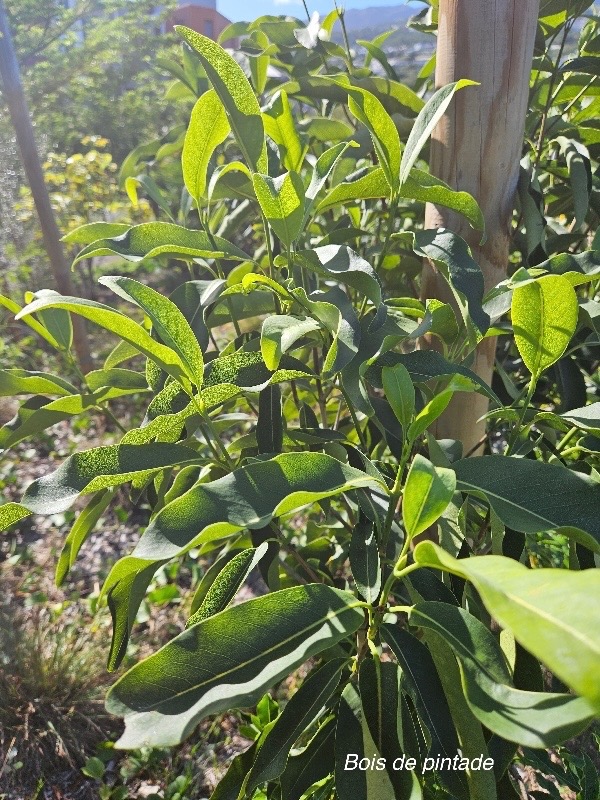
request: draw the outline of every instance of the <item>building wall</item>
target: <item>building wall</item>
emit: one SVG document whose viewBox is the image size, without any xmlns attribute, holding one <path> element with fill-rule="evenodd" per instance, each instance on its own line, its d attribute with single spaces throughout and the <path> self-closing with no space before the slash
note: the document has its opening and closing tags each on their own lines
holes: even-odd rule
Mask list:
<svg viewBox="0 0 600 800">
<path fill-rule="evenodd" d="M 167 21 L 167 30 L 172 30 L 175 25 L 184 25 L 214 40 L 216 40 L 223 30 L 230 24 L 229 20 L 213 8 L 189 4 L 180 6 L 172 12 Z M 225 44 L 231 46 L 233 42 L 226 42 Z"/>
</svg>

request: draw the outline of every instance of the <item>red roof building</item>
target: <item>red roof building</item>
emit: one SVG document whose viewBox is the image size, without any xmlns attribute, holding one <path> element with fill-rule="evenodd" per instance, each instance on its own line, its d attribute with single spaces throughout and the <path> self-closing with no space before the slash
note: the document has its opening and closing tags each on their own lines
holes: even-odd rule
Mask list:
<svg viewBox="0 0 600 800">
<path fill-rule="evenodd" d="M 167 21 L 166 27 L 169 31 L 176 25 L 184 25 L 211 39 L 216 40 L 225 28 L 231 24 L 227 18 L 218 12 L 216 5 L 216 0 L 189 0 L 182 2 L 170 15 Z M 232 40 L 224 44 L 231 46 L 235 44 Z"/>
</svg>

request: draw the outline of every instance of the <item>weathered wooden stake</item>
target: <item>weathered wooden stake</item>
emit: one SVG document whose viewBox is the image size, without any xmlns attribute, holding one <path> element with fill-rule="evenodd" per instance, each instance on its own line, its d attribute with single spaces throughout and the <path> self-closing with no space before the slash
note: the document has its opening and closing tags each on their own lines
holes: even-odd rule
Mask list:
<svg viewBox="0 0 600 800">
<path fill-rule="evenodd" d="M 2 80 L 2 91 L 10 113 L 21 155 L 23 166 L 32 192 L 43 236 L 45 247 L 58 291 L 65 295 L 74 295 L 69 268 L 65 256 L 45 181 L 42 167 L 36 145 L 33 128 L 20 78 L 19 68 L 15 53 L 4 3 L 0 0 L 0 76 Z M 92 366 L 87 337 L 83 321 L 78 315 L 72 315 L 74 344 L 80 366 L 84 372 L 90 371 Z"/>
<path fill-rule="evenodd" d="M 470 78 L 481 85 L 460 90 L 434 132 L 431 147 L 430 171 L 455 189 L 470 192 L 478 201 L 485 217 L 487 241 L 479 245 L 480 236 L 463 217 L 440 207 L 428 205 L 426 211 L 426 228 L 446 227 L 466 239 L 483 272 L 486 292 L 506 276 L 509 253 L 509 229 L 521 158 L 539 0 L 440 0 L 436 76 L 436 86 L 442 86 L 461 78 Z M 475 447 L 485 434 L 485 424 L 476 422 L 487 410 L 487 400 L 481 394 L 459 394 L 436 425 L 435 435 L 439 438 L 455 438 L 463 441 L 465 453 Z M 451 302 L 451 295 L 432 264 L 425 264 L 422 277 L 422 296 Z M 487 383 L 491 382 L 497 340 L 493 337 L 483 341 L 477 351 L 473 368 Z"/>
</svg>

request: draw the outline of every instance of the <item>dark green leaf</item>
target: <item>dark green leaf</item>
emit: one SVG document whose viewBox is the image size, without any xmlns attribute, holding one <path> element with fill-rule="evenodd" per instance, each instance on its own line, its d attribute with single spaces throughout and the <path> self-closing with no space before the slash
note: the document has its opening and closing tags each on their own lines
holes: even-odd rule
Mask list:
<svg viewBox="0 0 600 800">
<path fill-rule="evenodd" d="M 124 718 L 126 728 L 117 745 L 124 748 L 147 746 L 172 746 L 184 740 L 202 719 L 211 714 L 251 705 L 269 688 L 309 658 L 350 635 L 363 623 L 364 615 L 353 595 L 319 584 L 284 589 L 228 609 L 188 629 L 151 656 L 133 667 L 110 688 L 107 698 L 107 710 Z"/>
<path fill-rule="evenodd" d="M 600 553 L 600 484 L 582 473 L 571 471 L 562 466 L 546 464 L 540 461 L 495 455 L 459 460 L 452 464 L 457 476 L 457 488 L 463 491 L 481 493 L 486 496 L 494 510 L 506 525 L 512 529 L 526 533 L 535 533 L 559 528 L 577 541 Z"/>
<path fill-rule="evenodd" d="M 211 83 L 226 111 L 238 145 L 253 171 L 267 172 L 267 158 L 263 123 L 259 104 L 250 84 L 239 64 L 221 47 L 210 39 L 185 26 L 178 25 L 175 29 L 180 36 L 199 54 L 201 62 Z"/>
<path fill-rule="evenodd" d="M 23 505 L 34 513 L 46 515 L 60 513 L 70 508 L 80 494 L 89 494 L 130 481 L 143 475 L 150 475 L 159 470 L 196 461 L 199 456 L 194 450 L 179 444 L 155 443 L 140 445 L 110 445 L 79 452 L 67 458 L 58 469 L 32 482 L 28 487 L 22 499 Z"/>
<path fill-rule="evenodd" d="M 263 742 L 249 776 L 245 790 L 250 793 L 261 784 L 278 778 L 285 770 L 290 752 L 295 742 L 322 712 L 324 707 L 340 682 L 341 673 L 348 662 L 344 659 L 336 659 L 326 663 L 308 677 L 288 702 Z"/>
</svg>

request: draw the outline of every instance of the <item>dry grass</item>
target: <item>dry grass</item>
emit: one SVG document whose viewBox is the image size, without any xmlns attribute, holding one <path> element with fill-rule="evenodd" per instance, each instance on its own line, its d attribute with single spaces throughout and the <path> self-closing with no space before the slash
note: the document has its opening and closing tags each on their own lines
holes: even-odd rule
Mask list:
<svg viewBox="0 0 600 800">
<path fill-rule="evenodd" d="M 83 633 L 71 624 L 51 621 L 46 610 L 37 608 L 32 612 L 15 611 L 14 606 L 0 607 L 0 794 L 15 800 L 69 772 L 78 772 L 97 744 L 111 734 L 109 718 L 104 711 L 99 677 L 102 673 L 103 654 L 92 634 Z"/>
</svg>

